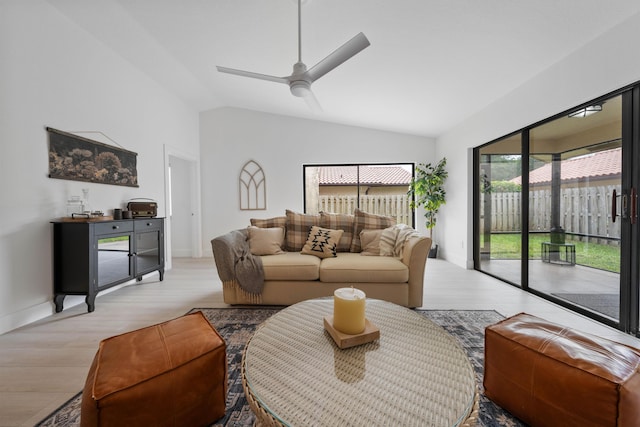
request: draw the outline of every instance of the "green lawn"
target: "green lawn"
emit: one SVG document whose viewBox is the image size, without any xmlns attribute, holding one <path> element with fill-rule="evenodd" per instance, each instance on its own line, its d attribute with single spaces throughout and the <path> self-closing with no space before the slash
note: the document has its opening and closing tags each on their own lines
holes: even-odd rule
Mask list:
<svg viewBox="0 0 640 427">
<path fill-rule="evenodd" d="M 572 241 L 567 238 L 567 243 L 575 244 L 576 258 L 576 263 L 582 265 L 618 273 L 620 269 L 619 261 L 620 255 L 620 248 L 616 246 L 606 245 L 576 241 Z M 521 234 L 491 234 L 491 259 L 519 259 L 521 250 Z M 529 259 L 541 259 L 541 243 L 549 240 L 549 234 L 529 234 Z"/>
<path fill-rule="evenodd" d="M 118 237 L 104 238 L 100 238 L 100 243 L 105 243 L 114 242 L 125 241 L 129 239 L 129 236 L 116 236 Z"/>
</svg>

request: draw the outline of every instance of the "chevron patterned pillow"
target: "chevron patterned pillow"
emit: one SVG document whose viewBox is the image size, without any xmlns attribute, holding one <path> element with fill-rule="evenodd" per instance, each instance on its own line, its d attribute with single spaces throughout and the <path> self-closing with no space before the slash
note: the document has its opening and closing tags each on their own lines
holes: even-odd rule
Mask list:
<svg viewBox="0 0 640 427">
<path fill-rule="evenodd" d="M 312 226 L 309 232 L 307 240 L 301 252 L 304 254 L 314 255 L 320 258 L 337 257 L 337 245 L 343 233 L 343 230 L 337 230 L 327 229 L 316 226 Z"/>
</svg>

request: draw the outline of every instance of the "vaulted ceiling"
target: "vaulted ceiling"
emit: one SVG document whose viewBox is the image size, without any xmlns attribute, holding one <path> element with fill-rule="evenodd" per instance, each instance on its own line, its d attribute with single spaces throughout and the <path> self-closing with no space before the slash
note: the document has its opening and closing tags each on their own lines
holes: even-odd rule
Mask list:
<svg viewBox="0 0 640 427">
<path fill-rule="evenodd" d="M 58 10 L 117 52 L 145 73 L 199 111 L 228 106 L 351 125 L 436 137 L 510 92 L 534 76 L 629 17 L 640 12 L 640 2 L 636 0 L 618 0 L 614 2 L 593 0 L 304 0 L 302 8 L 302 60 L 311 67 L 359 32 L 363 32 L 371 42 L 370 46 L 314 83 L 312 88 L 324 111 L 314 114 L 302 100 L 291 95 L 286 85 L 225 74 L 215 71 L 217 65 L 279 76 L 289 76 L 297 59 L 297 0 L 47 0 Z"/>
</svg>

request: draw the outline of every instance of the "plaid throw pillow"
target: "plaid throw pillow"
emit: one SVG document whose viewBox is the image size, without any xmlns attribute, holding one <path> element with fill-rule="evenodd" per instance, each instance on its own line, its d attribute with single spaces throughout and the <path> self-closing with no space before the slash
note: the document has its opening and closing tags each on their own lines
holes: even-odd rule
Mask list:
<svg viewBox="0 0 640 427">
<path fill-rule="evenodd" d="M 396 219 L 392 217 L 372 214 L 364 212 L 356 208 L 354 213 L 355 217 L 354 224 L 354 232 L 350 249 L 350 252 L 360 252 L 362 251 L 360 236 L 360 232 L 365 229 L 370 230 L 387 228 L 396 224 Z"/>
<path fill-rule="evenodd" d="M 337 257 L 336 247 L 343 233 L 343 230 L 335 230 L 327 229 L 316 226 L 312 226 L 309 232 L 308 238 L 301 251 L 304 254 L 314 255 L 320 258 Z"/>
<path fill-rule="evenodd" d="M 286 210 L 286 231 L 285 242 L 286 250 L 290 252 L 300 252 L 305 244 L 311 227 L 320 225 L 320 215 L 304 214 L 295 212 L 290 210 Z"/>
<path fill-rule="evenodd" d="M 258 219 L 252 218 L 250 221 L 251 225 L 261 228 L 271 228 L 280 227 L 284 229 L 286 225 L 286 220 L 287 220 L 286 216 L 281 216 L 265 219 Z"/>
<path fill-rule="evenodd" d="M 337 246 L 337 252 L 349 252 L 352 242 L 354 227 L 354 215 L 350 214 L 338 214 L 334 213 L 320 212 L 321 219 L 320 226 L 327 229 L 342 230 L 343 233 Z"/>
</svg>

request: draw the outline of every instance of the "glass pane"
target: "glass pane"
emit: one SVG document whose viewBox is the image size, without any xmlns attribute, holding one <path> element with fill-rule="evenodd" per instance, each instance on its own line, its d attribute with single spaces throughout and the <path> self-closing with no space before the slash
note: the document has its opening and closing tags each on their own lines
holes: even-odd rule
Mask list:
<svg viewBox="0 0 640 427">
<path fill-rule="evenodd" d="M 305 212 L 311 214 L 316 214 L 322 211 L 336 213 L 353 213 L 357 206 L 358 184 L 358 166 L 305 166 Z"/>
<path fill-rule="evenodd" d="M 527 219 L 523 217 L 521 210 L 521 184 L 520 180 L 522 167 L 521 142 L 521 135 L 517 134 L 480 148 L 479 205 L 479 269 L 515 284 L 521 285 L 522 222 Z"/>
<path fill-rule="evenodd" d="M 620 195 L 621 183 L 621 96 L 617 96 L 588 110 L 580 110 L 579 114 L 558 119 L 532 129 L 530 135 L 529 190 L 529 240 L 530 244 L 529 287 L 616 320 L 619 316 L 620 262 L 620 221 L 613 222 L 611 217 L 612 195 L 615 190 Z"/>
<path fill-rule="evenodd" d="M 144 272 L 147 270 L 157 268 L 160 263 L 159 252 L 159 231 L 154 231 L 150 232 L 136 233 L 136 272 L 139 273 Z"/>
<path fill-rule="evenodd" d="M 99 239 L 98 242 L 98 287 L 103 286 L 119 280 L 125 279 L 130 276 L 130 239 L 129 235 L 125 235 L 115 237 Z"/>
<path fill-rule="evenodd" d="M 413 215 L 409 206 L 408 187 L 412 177 L 413 166 L 409 164 L 391 164 L 387 165 L 346 165 L 304 166 L 305 188 L 305 213 L 312 213 L 327 212 L 352 214 L 356 208 L 371 213 L 396 217 L 397 223 L 403 223 L 413 225 Z"/>
<path fill-rule="evenodd" d="M 407 194 L 412 176 L 412 165 L 366 165 L 358 166 L 360 190 L 359 207 L 362 211 L 380 215 L 390 216 L 396 218 L 397 223 L 412 225 L 412 213 L 409 206 L 410 201 Z"/>
</svg>

